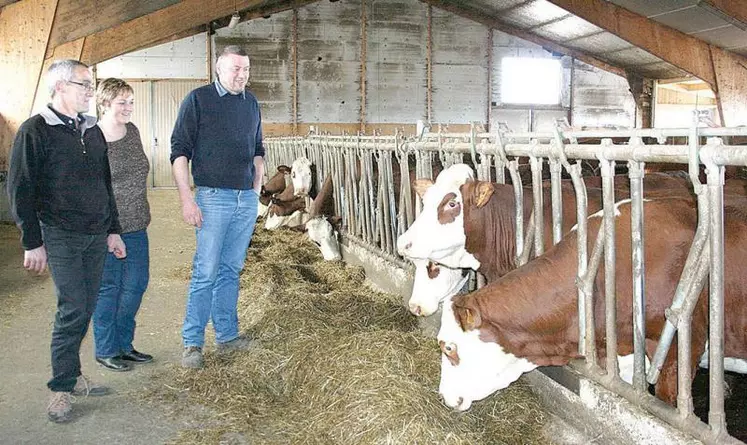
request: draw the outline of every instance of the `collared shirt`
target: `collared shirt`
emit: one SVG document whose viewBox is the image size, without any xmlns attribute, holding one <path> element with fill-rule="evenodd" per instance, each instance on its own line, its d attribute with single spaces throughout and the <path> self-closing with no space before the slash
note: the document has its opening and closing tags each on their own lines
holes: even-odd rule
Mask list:
<svg viewBox="0 0 747 445">
<path fill-rule="evenodd" d="M 214 82 L 217 91 L 219 96 L 222 97 L 226 95 L 227 94 L 232 94 L 233 96 L 233 93 L 231 93 L 222 85 L 218 79 L 217 78 Z M 242 98 L 246 100 L 246 90 L 244 89 L 241 94 Z"/>
<path fill-rule="evenodd" d="M 68 128 L 74 130 L 78 130 L 83 122 L 85 121 L 85 117 L 82 114 L 78 113 L 76 117 L 77 121 L 69 116 L 61 113 L 52 107 L 51 103 L 47 105 L 49 109 L 57 115 L 62 123 L 64 125 Z"/>
</svg>

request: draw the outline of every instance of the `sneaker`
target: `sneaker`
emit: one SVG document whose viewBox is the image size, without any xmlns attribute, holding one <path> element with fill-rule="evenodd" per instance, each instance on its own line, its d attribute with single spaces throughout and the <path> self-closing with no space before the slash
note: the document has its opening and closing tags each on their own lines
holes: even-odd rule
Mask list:
<svg viewBox="0 0 747 445">
<path fill-rule="evenodd" d="M 236 351 L 245 351 L 251 349 L 252 343 L 250 339 L 242 335 L 230 341 L 223 343 L 217 344 L 217 351 L 220 353 L 226 353 Z"/>
<path fill-rule="evenodd" d="M 102 386 L 96 384 L 84 375 L 80 375 L 77 380 L 76 384 L 71 394 L 74 396 L 101 396 L 109 394 L 110 391 L 108 387 Z"/>
<path fill-rule="evenodd" d="M 184 349 L 182 360 L 182 365 L 184 368 L 199 369 L 204 368 L 204 363 L 203 359 L 202 348 L 195 346 L 189 346 Z"/>
<path fill-rule="evenodd" d="M 72 397 L 70 392 L 54 392 L 53 390 L 47 409 L 48 419 L 56 423 L 62 423 L 70 421 L 72 418 Z"/>
</svg>

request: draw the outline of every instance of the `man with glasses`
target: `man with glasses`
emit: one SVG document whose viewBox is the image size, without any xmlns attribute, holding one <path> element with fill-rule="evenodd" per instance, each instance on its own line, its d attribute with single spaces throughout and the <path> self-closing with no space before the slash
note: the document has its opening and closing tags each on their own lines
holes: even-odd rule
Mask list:
<svg viewBox="0 0 747 445">
<path fill-rule="evenodd" d="M 72 395 L 105 395 L 108 388 L 95 385 L 81 374 L 80 347 L 94 311 L 107 248 L 119 258 L 125 258 L 125 246 L 120 237 L 120 226 L 111 183 L 106 141 L 94 118 L 81 114 L 87 111 L 94 91 L 93 81 L 87 66 L 75 60 L 61 60 L 53 62 L 45 76 L 52 102 L 39 113 L 26 120 L 19 129 L 11 151 L 8 185 L 11 212 L 21 232 L 21 240 L 24 251 L 24 268 L 41 274 L 48 265 L 54 282 L 58 301 L 51 342 L 52 378 L 47 384 L 51 392 L 47 413 L 50 420 L 58 423 L 72 420 Z"/>
</svg>

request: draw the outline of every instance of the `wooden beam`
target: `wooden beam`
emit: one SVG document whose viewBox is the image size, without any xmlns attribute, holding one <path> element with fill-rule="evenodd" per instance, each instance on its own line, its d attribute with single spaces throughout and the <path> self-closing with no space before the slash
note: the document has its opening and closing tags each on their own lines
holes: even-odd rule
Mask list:
<svg viewBox="0 0 747 445">
<path fill-rule="evenodd" d="M 728 126 L 747 125 L 747 59 L 725 50 L 713 47 L 711 49 L 714 69 L 716 74 L 716 82 L 718 87 L 715 91 L 722 125 Z"/>
<path fill-rule="evenodd" d="M 547 50 L 567 55 L 585 63 L 620 76 L 625 77 L 626 73 L 623 68 L 612 65 L 586 53 L 578 50 L 567 47 L 529 32 L 508 24 L 494 17 L 488 16 L 485 12 L 458 1 L 459 0 L 419 0 L 422 2 L 436 7 L 443 10 L 484 25 L 492 29 L 496 29 L 503 32 L 531 42 L 541 46 Z"/>
<path fill-rule="evenodd" d="M 271 4 L 266 4 L 260 7 L 243 11 L 239 11 L 240 18 L 239 23 L 259 18 L 268 18 L 273 14 L 303 7 L 319 1 L 320 0 L 281 0 Z M 227 26 L 230 21 L 230 16 L 226 16 L 212 21 L 213 29 L 218 29 Z"/>
<path fill-rule="evenodd" d="M 1 8 L 10 4 L 17 2 L 19 0 L 0 0 L 0 8 Z"/>
<path fill-rule="evenodd" d="M 51 57 L 52 53 L 56 47 L 65 43 L 79 39 L 149 14 L 179 2 L 179 0 L 151 0 L 147 1 L 133 0 L 59 0 L 55 21 L 51 32 L 49 49 L 46 56 Z"/>
<path fill-rule="evenodd" d="M 721 11 L 727 16 L 737 20 L 743 24 L 747 25 L 747 3 L 743 0 L 705 0 L 700 3 L 708 4 L 712 7 Z"/>
<path fill-rule="evenodd" d="M 183 1 L 94 34 L 86 39 L 81 58 L 83 62 L 90 65 L 104 61 L 128 52 L 144 48 L 164 39 L 190 29 L 195 29 L 218 18 L 232 14 L 236 8 L 243 9 L 259 6 L 263 0 L 214 0 L 207 8 L 203 0 L 185 0 Z"/>
<path fill-rule="evenodd" d="M 7 4 L 0 12 L 0 76 L 3 80 L 0 84 L 0 154 L 0 170 L 7 169 L 8 154 L 19 125 L 29 117 L 33 104 L 33 92 L 36 91 L 41 78 L 43 84 L 42 70 L 44 58 L 58 0 L 36 0 Z"/>
<path fill-rule="evenodd" d="M 716 85 L 716 78 L 710 56 L 710 45 L 703 41 L 606 1 L 600 0 L 547 0 L 552 3 L 589 22 L 615 35 L 712 85 Z"/>
</svg>

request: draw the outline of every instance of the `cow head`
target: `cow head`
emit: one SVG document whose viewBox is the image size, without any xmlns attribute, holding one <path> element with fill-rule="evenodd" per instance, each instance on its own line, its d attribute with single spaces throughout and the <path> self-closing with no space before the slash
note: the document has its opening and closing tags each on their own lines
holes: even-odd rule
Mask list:
<svg viewBox="0 0 747 445">
<path fill-rule="evenodd" d="M 340 248 L 335 229 L 330 221 L 324 217 L 316 217 L 309 220 L 306 224 L 307 233 L 309 237 L 320 249 L 325 261 L 336 261 L 341 260 Z M 335 219 L 332 221 L 337 221 L 340 219 Z"/>
<path fill-rule="evenodd" d="M 287 202 L 278 201 L 269 206 L 265 223 L 266 230 L 275 230 L 282 226 L 291 227 L 296 227 L 305 223 L 308 219 L 308 214 L 305 210 L 305 202 L 304 198 L 300 197 L 293 201 Z"/>
<path fill-rule="evenodd" d="M 295 196 L 307 196 L 312 187 L 312 173 L 311 169 L 312 165 L 311 161 L 305 157 L 297 158 L 292 164 L 291 171 L 291 179 L 295 192 Z"/>
<path fill-rule="evenodd" d="M 429 316 L 437 311 L 440 302 L 458 293 L 463 287 L 469 277 L 462 269 L 453 269 L 440 265 L 428 260 L 413 259 L 415 270 L 413 287 L 409 304 L 410 312 L 418 316 Z"/>
<path fill-rule="evenodd" d="M 463 201 L 460 186 L 473 179 L 472 169 L 464 164 L 456 164 L 441 172 L 435 182 L 425 179 L 414 180 L 413 186 L 423 201 L 422 211 L 408 230 L 397 239 L 398 252 L 403 256 L 412 259 L 429 259 L 454 268 L 463 267 L 477 269 L 480 264 L 465 248 L 466 238 L 464 223 Z"/>
<path fill-rule="evenodd" d="M 508 353 L 497 343 L 481 341 L 478 329 L 463 330 L 453 311 L 451 299 L 444 301 L 440 330 L 437 337 L 441 351 L 441 374 L 439 392 L 447 406 L 462 411 L 469 409 L 474 401 L 480 400 L 499 390 L 507 387 L 524 373 L 536 368 L 535 364 Z"/>
</svg>

